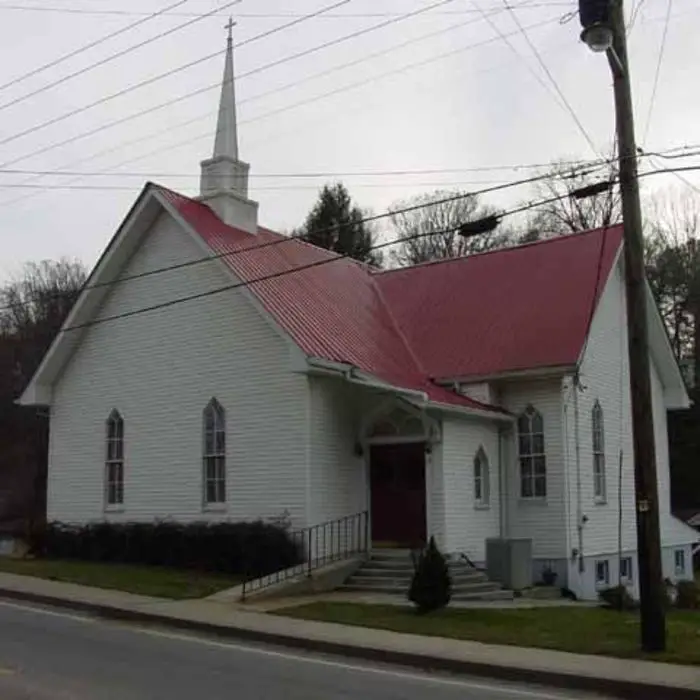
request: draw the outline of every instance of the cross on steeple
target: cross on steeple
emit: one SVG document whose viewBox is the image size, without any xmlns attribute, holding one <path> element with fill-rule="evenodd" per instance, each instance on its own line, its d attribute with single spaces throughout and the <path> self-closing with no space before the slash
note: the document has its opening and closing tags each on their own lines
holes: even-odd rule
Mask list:
<svg viewBox="0 0 700 700">
<path fill-rule="evenodd" d="M 233 19 L 231 15 L 227 24 L 226 24 L 224 28 L 228 30 L 228 40 L 232 42 L 232 33 L 233 27 L 237 25 L 237 23 Z"/>
</svg>

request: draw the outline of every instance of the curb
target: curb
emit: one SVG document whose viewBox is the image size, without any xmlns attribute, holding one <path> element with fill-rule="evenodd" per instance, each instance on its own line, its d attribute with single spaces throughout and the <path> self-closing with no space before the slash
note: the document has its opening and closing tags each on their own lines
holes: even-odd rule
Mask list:
<svg viewBox="0 0 700 700">
<path fill-rule="evenodd" d="M 694 689 L 613 679 L 597 678 L 553 671 L 512 667 L 481 662 L 463 661 L 426 655 L 356 646 L 340 642 L 315 640 L 272 632 L 266 632 L 239 627 L 232 627 L 131 610 L 108 605 L 69 600 L 49 595 L 0 588 L 0 598 L 37 603 L 82 612 L 105 619 L 155 625 L 201 633 L 217 637 L 261 643 L 380 663 L 390 664 L 424 670 L 448 672 L 457 675 L 476 676 L 504 681 L 524 683 L 559 689 L 599 693 L 626 700 L 698 700 L 698 690 Z"/>
</svg>

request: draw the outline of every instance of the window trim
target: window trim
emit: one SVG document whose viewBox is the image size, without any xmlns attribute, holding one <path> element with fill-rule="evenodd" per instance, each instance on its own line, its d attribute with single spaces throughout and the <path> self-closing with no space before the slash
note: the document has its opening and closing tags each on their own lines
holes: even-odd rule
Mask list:
<svg viewBox="0 0 700 700">
<path fill-rule="evenodd" d="M 488 457 L 483 447 L 484 446 L 480 446 L 475 455 L 473 461 L 473 471 L 474 505 L 476 509 L 489 509 L 491 505 L 490 500 L 490 465 Z M 481 496 L 477 498 L 477 483 L 479 483 L 481 490 Z"/>
<path fill-rule="evenodd" d="M 686 552 L 684 548 L 675 548 L 674 551 L 674 576 L 685 576 L 687 572 L 687 563 Z M 678 556 L 681 555 L 682 561 L 682 567 L 679 568 L 678 563 Z"/>
<path fill-rule="evenodd" d="M 599 559 L 595 561 L 594 571 L 595 577 L 595 582 L 596 588 L 602 588 L 606 587 L 610 585 L 610 564 L 609 559 Z M 599 566 L 603 566 L 605 573 L 605 578 L 603 579 L 600 578 L 598 568 Z"/>
<path fill-rule="evenodd" d="M 625 556 L 620 558 L 619 563 L 620 570 L 619 572 L 621 581 L 628 584 L 632 584 L 634 581 L 634 561 L 632 556 Z M 623 575 L 622 570 L 622 562 L 629 562 L 629 575 Z"/>
<path fill-rule="evenodd" d="M 604 413 L 601 404 L 597 398 L 591 411 L 592 447 L 593 493 L 595 504 L 602 505 L 607 503 L 607 481 L 606 466 L 605 443 L 605 432 Z"/>
<path fill-rule="evenodd" d="M 124 482 L 125 462 L 124 419 L 118 410 L 113 409 L 105 422 L 105 451 L 104 474 L 104 509 L 111 512 L 124 510 L 125 505 L 125 493 Z M 118 474 L 118 479 L 112 479 L 112 473 L 115 468 Z M 119 447 L 113 449 L 114 444 Z M 115 499 L 111 500 L 114 493 Z M 116 427 L 113 433 L 113 425 Z"/>
<path fill-rule="evenodd" d="M 227 465 L 226 454 L 227 450 L 226 437 L 226 411 L 216 398 L 212 398 L 205 407 L 202 413 L 202 499 L 203 509 L 207 511 L 220 511 L 227 509 Z M 215 499 L 209 501 L 209 484 L 213 484 Z M 208 430 L 210 413 L 212 417 L 213 431 Z M 220 447 L 218 437 L 223 434 L 222 447 Z M 210 450 L 208 444 L 210 431 L 212 449 Z M 212 468 L 213 477 L 210 477 L 210 468 Z"/>
<path fill-rule="evenodd" d="M 532 405 L 528 405 L 518 418 L 517 423 L 517 444 L 519 479 L 519 500 L 527 502 L 544 502 L 547 498 L 548 486 L 547 463 L 544 423 L 544 418 L 541 412 L 536 409 Z M 530 449 L 529 453 L 525 454 L 521 451 L 522 437 L 529 437 Z M 535 459 L 541 459 L 544 465 L 544 473 L 538 476 L 535 470 Z M 534 443 L 535 437 L 541 437 L 542 452 L 534 452 Z M 523 487 L 526 479 L 530 481 L 532 495 L 524 495 Z M 531 473 L 525 477 L 524 473 L 524 462 L 529 460 Z M 536 485 L 538 481 L 544 483 L 544 493 L 537 493 Z M 538 418 L 541 425 L 541 432 L 534 432 L 534 421 Z M 528 421 L 528 432 L 524 433 L 521 429 L 521 423 L 524 419 Z"/>
</svg>

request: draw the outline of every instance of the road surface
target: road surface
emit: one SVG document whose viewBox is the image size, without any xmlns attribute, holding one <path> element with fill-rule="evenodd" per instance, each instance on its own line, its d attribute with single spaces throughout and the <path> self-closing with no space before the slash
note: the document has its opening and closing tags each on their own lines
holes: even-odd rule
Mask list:
<svg viewBox="0 0 700 700">
<path fill-rule="evenodd" d="M 592 696 L 437 674 L 427 674 L 403 668 L 348 661 L 338 657 L 305 654 L 273 647 L 249 645 L 165 630 L 115 623 L 47 608 L 0 600 L 0 699 L 5 700 L 228 700 L 411 700 L 544 700 L 588 700 Z"/>
</svg>

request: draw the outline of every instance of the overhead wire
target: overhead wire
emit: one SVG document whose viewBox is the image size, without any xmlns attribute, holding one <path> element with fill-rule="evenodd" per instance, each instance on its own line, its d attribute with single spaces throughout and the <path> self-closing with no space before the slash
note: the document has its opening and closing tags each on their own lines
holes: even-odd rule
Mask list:
<svg viewBox="0 0 700 700">
<path fill-rule="evenodd" d="M 503 0 L 504 4 L 510 12 L 511 16 L 531 49 L 538 62 L 549 78 L 554 88 L 583 136 L 595 154 L 599 155 L 598 151 L 591 137 L 586 129 L 566 96 L 563 92 L 546 63 L 544 61 L 539 51 L 531 39 L 526 30 L 521 23 L 515 10 L 511 5 L 509 5 L 507 0 Z"/>
<path fill-rule="evenodd" d="M 293 109 L 304 106 L 351 89 L 355 89 L 373 82 L 423 66 L 429 63 L 498 40 L 491 38 L 484 41 L 462 47 L 421 61 L 410 63 L 380 74 L 376 74 L 370 77 L 282 107 L 247 120 L 238 121 L 240 126 L 256 122 L 262 119 Z M 190 144 L 216 133 L 208 130 L 194 137 L 160 147 L 121 162 L 114 167 L 120 167 L 151 156 L 163 151 Z M 96 154 L 75 161 L 71 161 L 71 165 L 82 163 L 94 158 L 149 139 L 160 134 L 161 130 L 101 151 Z M 169 131 L 206 119 L 210 119 L 210 114 L 186 120 L 181 123 L 169 124 Z M 30 156 L 26 155 L 1 164 L 0 169 L 14 164 Z M 14 204 L 33 195 L 30 194 L 0 203 L 6 205 Z M 546 20 L 538 25 L 550 23 L 554 20 Z M 54 146 L 50 146 L 40 150 L 45 151 Z M 32 180 L 39 176 L 35 176 L 26 181 Z"/>
<path fill-rule="evenodd" d="M 183 94 L 152 106 L 98 126 L 87 131 L 81 132 L 61 141 L 50 144 L 3 163 L 0 167 L 5 167 L 83 139 L 132 120 L 149 114 L 212 90 L 220 89 L 222 83 L 216 82 Z M 276 94 L 314 79 L 328 75 L 338 70 L 348 68 L 399 49 L 411 44 L 440 35 L 458 28 L 471 24 L 476 20 L 469 20 L 408 40 L 384 50 L 372 53 L 346 63 L 276 87 L 270 90 L 239 101 L 239 106 L 272 94 Z M 276 61 L 255 68 L 236 77 L 237 82 L 280 64 Z M 338 38 L 337 43 L 374 31 L 377 25 Z M 288 61 L 307 55 L 307 51 L 282 58 Z M 269 34 L 264 33 L 236 45 L 240 48 L 253 40 Z M 333 44 L 327 42 L 314 49 L 327 48 Z M 210 118 L 210 113 L 201 116 L 202 120 Z M 193 120 L 187 120 L 184 124 L 191 124 Z M 221 55 L 222 51 L 214 55 Z M 173 128 L 172 123 L 169 128 Z"/>
<path fill-rule="evenodd" d="M 98 9 L 58 7 L 39 5 L 21 5 L 0 3 L 0 10 L 31 11 L 50 12 L 64 14 L 104 15 L 123 16 L 146 16 L 148 12 L 118 9 Z M 331 13 L 322 17 L 324 19 L 332 19 L 339 20 L 390 17 L 399 16 L 399 12 L 349 12 L 347 13 Z M 241 12 L 236 15 L 242 19 L 267 19 L 296 17 L 301 16 L 297 13 L 281 13 Z M 562 1 L 528 3 L 528 8 L 570 7 L 570 3 Z M 455 16 L 472 12 L 468 9 L 454 11 L 442 11 L 436 14 L 440 16 Z M 176 12 L 167 12 L 169 16 L 192 17 L 202 13 Z"/>
<path fill-rule="evenodd" d="M 74 331 L 171 307 L 179 304 L 213 296 L 238 289 L 245 288 L 282 277 L 336 262 L 349 258 L 349 255 L 338 255 L 337 257 L 325 258 L 311 263 L 290 268 L 247 280 L 234 283 L 203 292 L 176 298 L 168 301 L 113 315 L 99 318 L 86 322 L 65 327 L 60 330 L 64 333 Z M 568 193 L 520 205 L 515 208 L 499 213 L 499 218 L 513 215 L 569 197 Z M 375 251 L 399 244 L 403 241 L 416 239 L 453 231 L 459 227 L 455 226 L 445 230 L 427 232 L 401 239 L 395 239 L 371 246 L 368 251 Z M 285 238 L 254 247 L 256 249 L 295 240 L 295 238 Z M 216 256 L 223 257 L 231 256 L 244 251 L 240 249 Z M 407 211 L 428 206 L 434 206 L 437 202 L 406 208 Z M 373 218 L 378 218 L 392 215 L 388 213 Z M 652 171 L 639 176 L 657 174 Z M 211 256 L 204 261 L 215 260 L 215 256 Z M 116 280 L 113 284 L 120 281 Z"/>
<path fill-rule="evenodd" d="M 65 54 L 49 62 L 31 70 L 0 85 L 0 91 L 17 84 L 29 78 L 39 74 L 50 68 L 57 66 L 65 61 L 101 44 L 115 37 L 125 33 L 169 11 L 190 1 L 191 0 L 178 0 L 178 1 L 162 9 L 152 13 L 143 13 L 145 18 L 131 23 L 114 31 Z M 5 6 L 0 6 L 1 10 Z"/>
<path fill-rule="evenodd" d="M 216 11 L 210 11 L 166 30 L 135 44 L 92 63 L 40 87 L 31 92 L 19 96 L 8 102 L 0 104 L 0 111 L 16 105 L 76 78 L 133 52 L 156 41 L 193 25 L 213 15 Z M 0 141 L 0 145 L 6 143 L 38 129 L 37 125 L 25 131 Z M 218 9 L 220 11 L 238 4 L 243 0 L 232 0 Z M 55 122 L 49 121 L 46 125 Z M 347 3 L 351 0 L 343 0 Z"/>
<path fill-rule="evenodd" d="M 0 140 L 0 146 L 77 115 L 129 93 L 199 64 L 225 53 L 225 48 L 189 62 L 105 96 L 91 103 L 75 109 Z M 253 75 L 296 59 L 310 55 L 316 52 L 390 25 L 415 17 L 432 9 L 456 1 L 454 0 L 440 0 L 432 4 L 380 23 L 340 37 L 257 67 L 240 76 L 239 79 Z M 237 43 L 239 48 L 252 42 L 310 19 L 351 0 L 342 0 L 299 19 Z M 19 159 L 3 162 L 1 168 L 19 161 Z M 20 158 L 22 159 L 30 156 L 26 155 Z"/>
<path fill-rule="evenodd" d="M 659 84 L 659 80 L 665 52 L 670 21 L 672 5 L 672 0 L 667 0 L 667 7 L 659 52 L 655 72 L 652 90 L 646 122 L 643 141 L 645 144 L 648 137 Z"/>
<path fill-rule="evenodd" d="M 221 258 L 229 257 L 280 245 L 293 241 L 306 241 L 323 234 L 333 232 L 336 227 L 331 226 L 317 229 L 303 236 L 281 238 L 263 243 L 257 243 L 220 254 L 210 255 L 180 263 L 166 266 L 124 277 L 113 281 L 92 285 L 87 281 L 80 291 L 107 286 L 197 265 Z M 470 197 L 479 196 L 515 187 L 534 183 L 553 176 L 553 171 L 492 186 L 475 191 L 465 192 L 444 197 L 428 202 L 423 202 L 403 207 L 382 213 L 366 216 L 353 223 L 356 225 L 372 223 L 395 216 L 462 200 Z M 589 169 L 601 165 L 593 163 L 584 166 Z M 161 189 L 158 185 L 153 184 L 150 186 Z"/>
<path fill-rule="evenodd" d="M 249 252 L 253 252 L 295 241 L 307 242 L 310 237 L 335 230 L 335 225 L 316 230 L 304 236 L 292 237 L 282 237 L 260 244 L 256 244 L 167 266 L 129 275 L 101 283 L 90 283 L 89 279 L 81 288 L 79 292 L 122 284 L 126 282 L 210 262 L 218 259 L 229 258 Z M 90 322 L 62 329 L 64 331 L 76 330 L 101 323 L 144 313 L 205 297 L 248 286 L 350 257 L 345 254 L 334 258 L 324 259 L 307 265 L 295 267 L 253 279 L 162 303 Z M 428 202 L 424 202 L 379 214 L 366 217 L 352 224 L 356 225 L 373 222 L 400 214 L 440 205 L 533 182 L 551 177 L 554 173 L 550 172 L 538 176 L 456 195 Z M 571 193 L 565 193 L 543 199 L 531 201 L 499 212 L 496 216 L 499 220 L 568 198 Z M 433 231 L 406 238 L 400 238 L 372 246 L 368 250 L 373 251 L 399 244 L 403 241 L 439 234 L 440 232 Z M 658 174 L 664 171 L 649 171 L 638 175 L 641 177 Z M 457 230 L 459 226 L 447 228 L 443 233 Z M 0 307 L 0 311 L 6 310 L 15 306 Z M 700 170 L 700 166 L 691 166 L 695 170 Z M 160 190 L 156 184 L 152 186 Z M 26 300 L 25 305 L 32 302 Z"/>
</svg>

